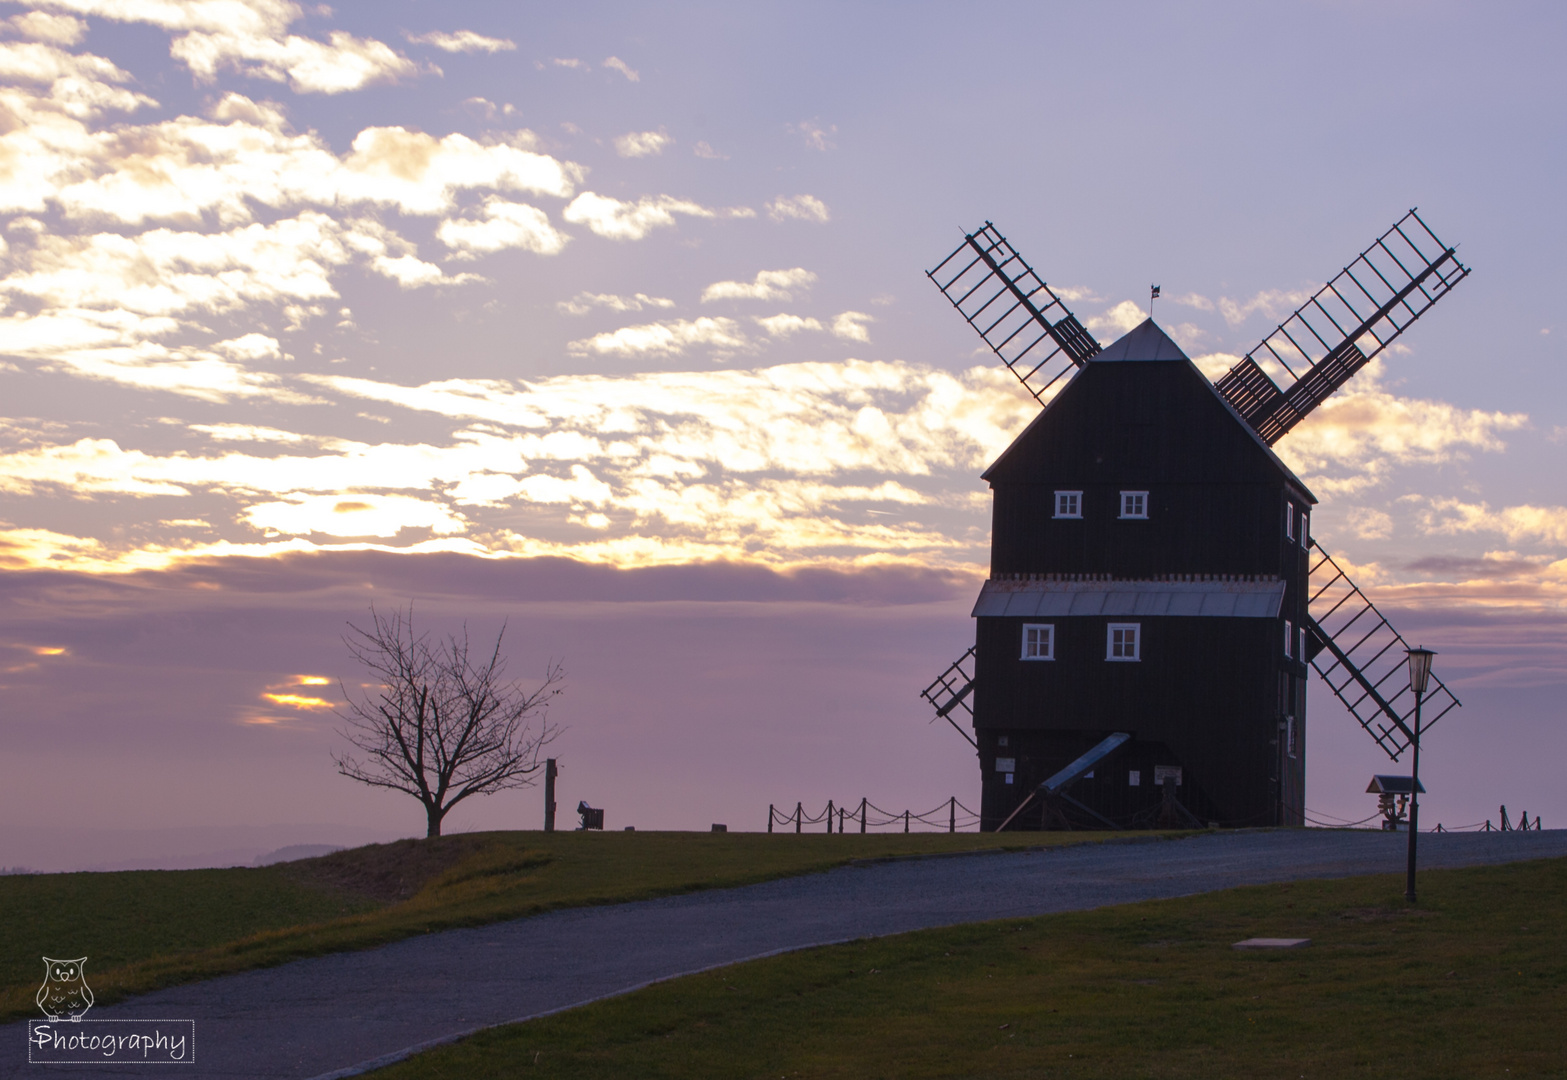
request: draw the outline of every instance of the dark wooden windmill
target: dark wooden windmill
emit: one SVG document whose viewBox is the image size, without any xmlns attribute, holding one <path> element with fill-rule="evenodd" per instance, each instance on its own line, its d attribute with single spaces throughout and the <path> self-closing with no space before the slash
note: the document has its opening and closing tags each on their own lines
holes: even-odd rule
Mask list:
<svg viewBox="0 0 1567 1080">
<path fill-rule="evenodd" d="M 1104 349 L 989 222 L 928 275 L 1044 408 L 984 475 L 994 494 L 991 572 L 974 607 L 976 644 L 922 693 L 974 745 L 982 767 L 982 827 L 1131 827 L 1213 821 L 1227 826 L 1304 823 L 1306 679 L 1312 667 L 1392 760 L 1409 748 L 1414 696 L 1408 687 L 1404 639 L 1310 534 L 1311 492 L 1269 448 L 1470 273 L 1412 209 L 1215 384 L 1150 319 Z M 1460 703 L 1433 674 L 1423 709 L 1427 727 Z M 1294 380 L 1282 390 L 1263 364 Z"/>
</svg>

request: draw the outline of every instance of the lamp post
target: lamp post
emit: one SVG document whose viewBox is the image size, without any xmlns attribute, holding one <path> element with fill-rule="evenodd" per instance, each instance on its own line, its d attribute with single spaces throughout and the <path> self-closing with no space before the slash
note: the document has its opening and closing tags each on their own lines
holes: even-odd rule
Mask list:
<svg viewBox="0 0 1567 1080">
<path fill-rule="evenodd" d="M 1415 696 L 1412 767 L 1410 800 L 1406 886 L 1406 900 L 1413 904 L 1416 900 L 1416 859 L 1418 828 L 1419 759 L 1421 724 L 1421 703 L 1428 686 L 1432 658 L 1436 652 L 1420 647 L 1407 649 L 1410 687 Z"/>
</svg>

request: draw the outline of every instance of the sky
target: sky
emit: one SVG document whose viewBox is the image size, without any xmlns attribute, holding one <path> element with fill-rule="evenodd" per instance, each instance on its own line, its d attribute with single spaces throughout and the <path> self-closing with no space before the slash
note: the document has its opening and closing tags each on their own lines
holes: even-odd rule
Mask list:
<svg viewBox="0 0 1567 1080">
<path fill-rule="evenodd" d="M 895 812 L 978 798 L 973 751 L 922 707 L 917 692 L 973 641 L 969 611 L 988 558 L 989 492 L 978 477 L 1038 409 L 923 274 L 991 220 L 1103 343 L 1138 324 L 1157 282 L 1155 317 L 1206 373 L 1217 377 L 1411 206 L 1475 271 L 1398 342 L 1275 447 L 1321 499 L 1312 530 L 1465 701 L 1424 743 L 1425 818 L 1461 826 L 1524 810 L 1560 825 L 1567 803 L 1553 763 L 1567 748 L 1558 702 L 1567 683 L 1567 372 L 1563 369 L 1565 12 L 1552 4 L 729 4 L 291 3 L 280 0 L 0 0 L 0 817 L 0 864 L 43 868 L 239 860 L 288 843 L 355 843 L 418 833 L 424 822 L 412 798 L 365 789 L 333 772 L 341 689 L 362 683 L 341 641 L 348 625 L 412 603 L 422 627 L 503 639 L 513 677 L 535 681 L 557 659 L 569 678 L 555 709 L 562 806 L 605 805 L 608 828 L 763 828 L 768 806 L 869 800 Z M 1365 818 L 1367 777 L 1392 765 L 1314 681 L 1307 730 L 1307 807 L 1322 820 Z M 447 828 L 538 827 L 542 797 L 536 789 L 463 803 Z"/>
</svg>

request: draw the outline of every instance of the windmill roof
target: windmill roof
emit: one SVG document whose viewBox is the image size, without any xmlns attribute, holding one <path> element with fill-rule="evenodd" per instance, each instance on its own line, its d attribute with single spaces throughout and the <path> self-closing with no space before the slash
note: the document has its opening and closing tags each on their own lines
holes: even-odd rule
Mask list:
<svg viewBox="0 0 1567 1080">
<path fill-rule="evenodd" d="M 1166 335 L 1149 317 L 1132 330 L 1093 357 L 1092 362 L 1097 363 L 1123 361 L 1177 361 L 1189 359 L 1175 342 Z"/>
</svg>

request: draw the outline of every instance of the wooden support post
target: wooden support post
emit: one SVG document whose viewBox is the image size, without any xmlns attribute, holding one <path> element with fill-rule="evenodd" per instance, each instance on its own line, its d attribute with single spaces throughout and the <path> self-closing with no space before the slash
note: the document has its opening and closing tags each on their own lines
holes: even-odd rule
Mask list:
<svg viewBox="0 0 1567 1080">
<path fill-rule="evenodd" d="M 860 833 L 864 834 L 867 830 L 867 801 L 863 796 L 860 811 Z"/>
<path fill-rule="evenodd" d="M 844 808 L 840 807 L 838 810 L 838 834 L 841 836 L 844 830 L 844 821 L 846 812 Z"/>
<path fill-rule="evenodd" d="M 553 832 L 555 828 L 556 809 L 555 790 L 555 784 L 557 773 L 557 759 L 550 758 L 546 760 L 545 777 L 545 808 L 544 831 Z"/>
<path fill-rule="evenodd" d="M 775 809 L 774 804 L 769 804 L 769 808 L 767 830 L 768 834 L 774 832 L 774 825 Z"/>
<path fill-rule="evenodd" d="M 955 797 L 951 797 L 949 803 L 949 833 L 955 833 Z"/>
<path fill-rule="evenodd" d="M 834 803 L 830 798 L 827 807 L 827 812 L 825 816 L 826 822 L 826 830 L 829 835 L 833 832 Z"/>
<path fill-rule="evenodd" d="M 1500 807 L 1499 818 L 1499 831 L 1510 831 L 1511 827 L 1506 806 L 1503 803 Z"/>
<path fill-rule="evenodd" d="M 906 809 L 904 816 L 904 832 L 907 833 L 910 831 L 909 825 L 910 819 L 910 812 Z"/>
<path fill-rule="evenodd" d="M 797 806 L 795 816 L 795 830 L 797 834 L 801 832 L 802 826 L 803 807 L 801 803 L 797 801 Z"/>
</svg>

